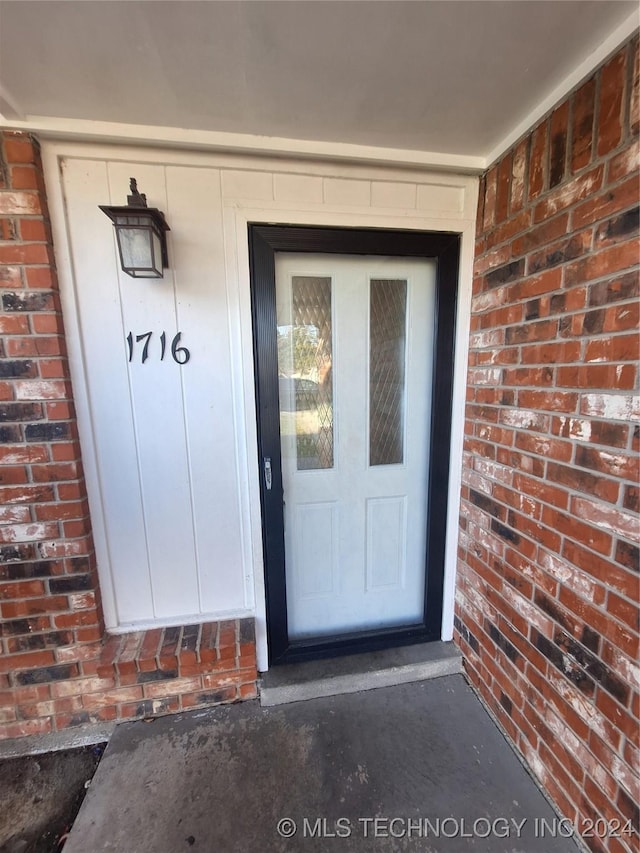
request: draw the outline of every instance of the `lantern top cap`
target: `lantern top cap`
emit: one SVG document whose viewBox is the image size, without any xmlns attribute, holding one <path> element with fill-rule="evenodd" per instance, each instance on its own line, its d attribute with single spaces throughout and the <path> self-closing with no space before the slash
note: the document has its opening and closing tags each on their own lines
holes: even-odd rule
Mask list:
<svg viewBox="0 0 640 853">
<path fill-rule="evenodd" d="M 167 231 L 171 230 L 164 217 L 163 212 L 156 208 L 147 207 L 146 194 L 140 193 L 137 187 L 137 181 L 133 176 L 130 180 L 130 193 L 127 197 L 127 205 L 114 206 L 110 205 L 99 205 L 100 209 L 115 223 L 117 218 L 129 216 L 146 216 L 151 219 L 155 226 L 162 231 Z"/>
</svg>

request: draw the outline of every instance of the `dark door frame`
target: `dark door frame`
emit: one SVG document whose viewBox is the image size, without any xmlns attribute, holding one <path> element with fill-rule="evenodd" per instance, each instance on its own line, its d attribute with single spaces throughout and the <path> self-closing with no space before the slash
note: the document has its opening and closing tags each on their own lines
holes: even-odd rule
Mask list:
<svg viewBox="0 0 640 853">
<path fill-rule="evenodd" d="M 248 224 L 259 463 L 269 662 L 275 664 L 440 639 L 442 612 L 451 426 L 455 332 L 461 236 L 457 233 L 258 224 Z M 436 260 L 436 312 L 428 494 L 427 541 L 425 560 L 425 602 L 422 622 L 412 626 L 290 642 L 287 627 L 282 471 L 281 464 L 275 294 L 275 252 L 295 252 L 416 257 Z M 271 460 L 271 488 L 267 488 L 264 459 Z"/>
</svg>

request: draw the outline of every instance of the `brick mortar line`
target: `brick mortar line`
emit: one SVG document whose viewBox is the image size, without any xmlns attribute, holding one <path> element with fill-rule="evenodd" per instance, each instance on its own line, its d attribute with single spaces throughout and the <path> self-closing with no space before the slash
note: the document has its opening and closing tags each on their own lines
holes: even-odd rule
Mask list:
<svg viewBox="0 0 640 853">
<path fill-rule="evenodd" d="M 631 298 L 608 303 L 604 305 L 587 305 L 577 308 L 550 314 L 530 320 L 523 319 L 518 321 L 499 324 L 493 324 L 472 330 L 469 337 L 483 332 L 504 330 L 537 323 L 558 321 L 565 317 L 570 317 L 619 307 L 633 306 L 637 305 L 637 298 Z M 599 339 L 609 337 L 619 337 L 631 334 L 638 329 L 634 327 L 627 329 L 616 329 L 609 332 L 589 332 L 571 333 L 564 336 L 557 335 L 552 338 L 538 339 L 524 342 L 500 344 L 498 348 L 503 348 L 540 345 L 576 341 L 586 342 L 585 337 Z M 490 313 L 508 308 L 526 307 L 527 303 L 532 301 L 570 293 L 570 289 L 560 289 L 522 299 L 517 302 L 504 304 L 501 308 L 492 307 L 481 311 L 474 311 L 475 316 L 482 317 Z M 633 269 L 624 270 L 623 275 L 640 271 L 640 266 Z M 490 347 L 474 347 L 470 351 L 486 349 Z M 599 280 L 598 284 L 605 283 Z"/>
<path fill-rule="evenodd" d="M 528 449 L 524 449 L 513 443 L 509 444 L 501 443 L 474 435 L 466 436 L 463 445 L 463 451 L 471 454 L 476 458 L 485 458 L 475 451 L 468 448 L 467 444 L 468 440 L 477 440 L 496 449 L 511 450 L 519 453 L 529 459 L 548 462 L 550 458 L 553 463 L 567 466 L 572 465 L 580 470 L 603 478 L 607 478 L 616 482 L 628 484 L 635 484 L 634 480 L 625 477 L 608 471 L 602 471 L 580 465 L 575 462 L 575 453 L 571 452 L 571 457 L 566 460 L 547 456 Z M 503 427 L 499 423 L 485 422 L 481 426 L 494 426 L 498 429 L 511 432 L 515 435 L 527 435 L 536 436 L 543 440 L 550 439 L 560 444 L 565 445 L 575 450 L 581 447 L 586 447 L 601 453 L 608 453 L 612 455 L 621 455 L 630 463 L 638 460 L 638 452 L 632 450 L 629 454 L 622 448 L 614 448 L 609 445 L 603 445 L 591 443 L 581 443 L 574 439 L 564 439 L 551 434 L 509 427 Z M 535 476 L 525 471 L 521 471 L 524 475 Z M 519 469 L 513 468 L 514 472 L 520 472 Z"/>
<path fill-rule="evenodd" d="M 498 418 L 494 421 L 483 417 L 481 411 L 470 411 L 465 420 L 471 424 L 484 424 L 514 432 L 518 434 L 546 436 L 564 444 L 590 447 L 601 450 L 609 450 L 613 453 L 617 451 L 623 452 L 625 448 L 607 443 L 587 440 L 577 437 L 565 436 L 551 431 L 552 422 L 547 430 L 537 429 L 532 427 L 513 425 Z M 567 419 L 590 423 L 594 422 L 609 425 L 612 421 L 602 418 L 598 418 L 588 415 L 583 415 L 578 412 L 560 412 L 556 410 L 539 408 L 533 409 L 516 405 L 509 405 L 485 402 L 481 403 L 473 402 L 467 402 L 467 407 L 478 410 L 487 409 L 501 413 L 507 411 L 531 412 L 537 415 L 559 420 Z M 626 419 L 613 422 L 618 426 L 634 431 L 635 421 Z M 544 389 L 537 386 L 527 386 L 524 391 L 545 393 Z M 640 454 L 632 448 L 628 455 L 632 459 Z M 560 392 L 571 394 L 579 393 L 574 389 Z M 502 443 L 489 442 L 498 447 L 505 447 Z M 484 388 L 488 386 L 481 385 L 474 387 Z M 503 386 L 509 388 L 522 386 Z M 548 458 L 541 455 L 539 458 Z M 610 475 L 617 479 L 616 475 Z"/>
<path fill-rule="evenodd" d="M 539 478 L 526 472 L 522 472 L 518 469 L 508 469 L 517 474 L 521 473 L 525 476 L 545 484 L 549 484 L 550 488 L 557 490 L 569 498 L 589 499 L 602 505 L 605 510 L 612 508 L 619 511 L 633 519 L 637 519 L 640 527 L 640 516 L 639 512 L 619 504 L 624 498 L 623 490 L 619 490 L 618 498 L 615 502 L 602 498 L 594 498 L 593 493 L 587 490 L 582 491 L 558 481 Z M 520 491 L 511 483 L 506 483 L 472 467 L 472 472 L 485 481 L 492 487 L 494 484 L 518 494 L 522 494 L 527 498 L 557 511 L 568 512 L 540 497 L 526 492 Z M 505 505 L 493 496 L 493 492 L 484 492 L 493 500 L 502 505 Z M 629 538 L 615 531 L 614 536 L 625 539 Z M 469 488 L 475 487 L 463 480 L 463 485 Z M 482 459 L 483 457 L 476 456 L 472 458 Z M 616 483 L 614 479 L 608 482 Z M 464 496 L 461 500 L 467 500 Z"/>
<path fill-rule="evenodd" d="M 526 406 L 496 402 L 477 402 L 473 400 L 467 400 L 464 408 L 473 407 L 477 409 L 490 409 L 499 412 L 528 412 L 553 419 L 569 418 L 584 421 L 592 421 L 608 425 L 612 423 L 620 426 L 633 427 L 636 422 L 632 419 L 613 419 L 595 415 L 583 414 L 579 411 L 563 411 L 556 409 L 533 408 Z M 488 389 L 500 392 L 507 390 L 521 390 L 529 393 L 533 392 L 550 394 L 559 393 L 581 397 L 590 396 L 594 394 L 612 397 L 628 397 L 635 398 L 640 396 L 640 392 L 636 389 L 601 389 L 595 387 L 581 388 L 570 387 L 560 388 L 550 385 L 546 386 L 534 385 L 525 386 L 517 385 L 493 385 L 482 383 L 469 385 L 472 390 L 484 390 Z M 506 429 L 527 433 L 541 431 L 512 424 L 504 423 Z M 570 439 L 557 435 L 559 441 L 581 441 L 577 438 Z M 467 422 L 475 423 L 475 418 L 466 417 Z M 504 422 L 498 420 L 494 422 L 488 422 L 497 426 Z M 503 369 L 504 366 L 494 366 L 486 369 Z M 474 370 L 483 369 L 483 366 L 473 368 Z M 549 365 L 538 365 L 540 369 Z M 615 363 L 607 366 L 616 367 Z"/>
<path fill-rule="evenodd" d="M 638 338 L 638 330 L 635 326 L 625 329 L 588 333 L 588 340 L 584 335 L 577 335 L 565 338 L 526 342 L 510 343 L 504 342 L 496 345 L 478 346 L 470 346 L 470 354 L 478 352 L 491 351 L 498 349 L 521 350 L 525 348 L 551 346 L 561 343 L 577 342 L 584 346 L 592 341 L 603 341 L 628 337 Z M 614 307 L 634 306 L 638 304 L 637 296 L 621 300 L 602 306 L 587 306 L 566 311 L 556 314 L 550 314 L 535 320 L 537 322 L 587 313 Z M 505 330 L 514 326 L 525 325 L 527 321 L 520 323 L 497 326 L 492 326 L 470 332 L 470 338 L 488 332 Z M 584 355 L 580 361 L 568 362 L 553 362 L 553 364 L 564 363 L 571 365 L 603 363 L 608 364 L 618 363 L 614 361 L 594 362 L 584 361 Z M 567 291 L 561 290 L 543 294 L 551 296 L 567 293 Z M 529 366 L 528 362 L 522 363 L 517 361 L 516 365 Z M 539 366 L 547 366 L 546 362 L 541 362 Z"/>
<path fill-rule="evenodd" d="M 479 383 L 469 380 L 468 388 L 479 389 L 493 387 L 497 389 L 541 393 L 574 395 L 583 396 L 587 393 L 611 393 L 615 392 L 619 395 L 636 397 L 640 393 L 634 383 L 634 388 L 619 388 L 611 389 L 604 385 L 593 385 L 578 387 L 569 385 L 561 386 L 551 382 L 547 385 L 525 384 L 503 381 L 497 386 L 493 383 Z M 559 367 L 560 369 L 589 367 L 589 365 L 614 369 L 618 366 L 630 366 L 637 369 L 638 364 L 630 361 L 578 364 L 574 363 L 553 365 L 545 364 L 537 365 L 531 369 L 547 369 L 554 371 Z M 570 411 L 554 410 L 539 408 L 533 409 L 514 404 L 494 404 L 476 403 L 472 401 L 466 405 L 479 406 L 490 405 L 498 407 L 502 410 L 517 410 L 534 411 L 539 414 L 552 415 L 559 417 L 572 415 L 574 412 L 579 413 L 578 409 Z M 483 371 L 513 369 L 529 370 L 529 365 L 474 365 L 469 369 L 475 371 Z M 619 421 L 620 424 L 634 424 L 631 420 Z M 507 429 L 519 429 L 512 425 L 504 424 Z M 583 415 L 580 419 L 589 419 L 590 416 Z"/>
</svg>

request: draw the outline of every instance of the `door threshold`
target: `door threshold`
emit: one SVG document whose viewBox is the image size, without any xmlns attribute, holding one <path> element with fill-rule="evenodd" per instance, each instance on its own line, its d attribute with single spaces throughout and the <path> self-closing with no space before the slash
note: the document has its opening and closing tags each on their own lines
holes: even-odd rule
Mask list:
<svg viewBox="0 0 640 853">
<path fill-rule="evenodd" d="M 263 674 L 260 683 L 260 704 L 266 707 L 317 698 L 356 692 L 435 678 L 462 672 L 462 655 L 453 642 L 437 641 L 341 657 L 286 665 L 276 667 Z"/>
</svg>

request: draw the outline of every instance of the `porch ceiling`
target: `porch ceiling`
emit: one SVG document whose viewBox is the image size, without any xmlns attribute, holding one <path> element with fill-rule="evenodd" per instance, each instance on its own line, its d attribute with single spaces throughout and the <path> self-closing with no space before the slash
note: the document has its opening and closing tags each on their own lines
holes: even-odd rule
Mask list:
<svg viewBox="0 0 640 853">
<path fill-rule="evenodd" d="M 42 117 L 234 134 L 434 153 L 484 165 L 548 102 L 569 75 L 588 71 L 589 57 L 629 32 L 638 9 L 636 0 L 564 0 L 525 2 L 403 2 L 202 2 L 108 1 L 93 2 L 0 2 L 0 124 L 36 128 Z"/>
</svg>

